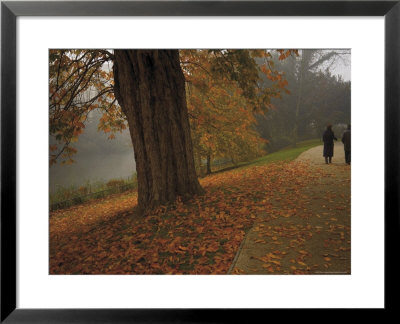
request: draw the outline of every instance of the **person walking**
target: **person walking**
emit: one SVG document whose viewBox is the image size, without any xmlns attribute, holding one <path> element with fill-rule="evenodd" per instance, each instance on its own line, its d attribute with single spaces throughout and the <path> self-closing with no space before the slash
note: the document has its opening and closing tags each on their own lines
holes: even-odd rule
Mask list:
<svg viewBox="0 0 400 324">
<path fill-rule="evenodd" d="M 332 163 L 333 152 L 334 148 L 334 144 L 333 140 L 337 140 L 332 130 L 332 126 L 333 125 L 329 124 L 324 132 L 322 138 L 324 143 L 323 154 L 324 158 L 325 156 L 325 164 Z"/>
<path fill-rule="evenodd" d="M 344 145 L 345 156 L 345 160 L 346 164 L 350 165 L 351 161 L 351 128 L 350 123 L 347 128 L 347 130 L 345 130 L 342 137 L 342 141 Z"/>
</svg>

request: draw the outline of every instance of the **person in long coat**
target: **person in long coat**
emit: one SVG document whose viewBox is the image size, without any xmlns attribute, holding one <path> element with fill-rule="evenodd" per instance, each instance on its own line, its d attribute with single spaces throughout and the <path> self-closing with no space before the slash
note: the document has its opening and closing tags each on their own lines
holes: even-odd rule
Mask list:
<svg viewBox="0 0 400 324">
<path fill-rule="evenodd" d="M 323 155 L 325 158 L 325 164 L 332 163 L 333 152 L 334 150 L 334 144 L 333 140 L 337 140 L 332 129 L 332 125 L 329 124 L 323 134 L 323 139 L 322 137 L 324 144 Z"/>
<path fill-rule="evenodd" d="M 347 129 L 343 134 L 342 139 L 343 145 L 344 143 L 345 158 L 345 162 L 350 165 L 351 161 L 351 127 L 352 126 L 348 125 Z"/>
</svg>

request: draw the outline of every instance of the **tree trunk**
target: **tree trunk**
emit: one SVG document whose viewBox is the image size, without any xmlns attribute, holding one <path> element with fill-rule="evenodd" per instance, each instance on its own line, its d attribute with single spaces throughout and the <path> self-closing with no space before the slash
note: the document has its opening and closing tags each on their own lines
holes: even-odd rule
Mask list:
<svg viewBox="0 0 400 324">
<path fill-rule="evenodd" d="M 237 164 L 237 163 L 233 157 L 231 155 L 230 159 L 231 157 L 231 161 L 236 168 Z"/>
<path fill-rule="evenodd" d="M 207 154 L 207 162 L 206 167 L 207 165 L 206 173 L 207 175 L 211 174 L 211 155 L 209 154 Z"/>
<path fill-rule="evenodd" d="M 195 154 L 195 160 L 197 164 L 198 174 L 201 178 L 202 177 L 204 172 L 203 173 L 202 167 L 201 158 L 200 154 Z"/>
<path fill-rule="evenodd" d="M 176 200 L 178 196 L 187 199 L 203 192 L 196 175 L 186 102 L 185 87 L 185 80 L 180 66 L 178 50 L 115 50 L 114 68 L 115 95 L 127 119 L 134 150 L 138 183 L 138 208 L 141 213 Z"/>
<path fill-rule="evenodd" d="M 302 97 L 302 93 L 303 75 L 303 71 L 301 71 L 299 83 L 299 87 L 297 99 L 295 115 L 295 123 L 293 131 L 293 147 L 295 147 L 297 146 L 298 138 L 298 131 L 299 115 L 300 105 Z"/>
<path fill-rule="evenodd" d="M 303 49 L 302 56 L 300 66 L 299 85 L 297 97 L 296 107 L 295 116 L 295 123 L 293 131 L 293 147 L 297 147 L 298 137 L 298 130 L 299 116 L 300 106 L 302 98 L 303 79 L 305 67 L 304 51 Z"/>
</svg>

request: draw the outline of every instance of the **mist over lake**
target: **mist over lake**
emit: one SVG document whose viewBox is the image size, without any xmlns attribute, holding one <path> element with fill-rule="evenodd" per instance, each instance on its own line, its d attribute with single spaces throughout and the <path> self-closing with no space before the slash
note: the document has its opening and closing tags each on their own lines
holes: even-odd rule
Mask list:
<svg viewBox="0 0 400 324">
<path fill-rule="evenodd" d="M 101 115 L 100 113 L 95 111 L 90 114 L 84 133 L 79 138 L 78 142 L 73 145 L 78 151 L 73 157 L 75 163 L 62 165 L 60 162 L 50 167 L 49 176 L 50 193 L 54 193 L 58 186 L 67 187 L 74 186 L 78 187 L 88 182 L 93 183 L 100 180 L 105 181 L 112 179 L 117 179 L 130 177 L 136 170 L 133 150 L 128 129 L 115 134 L 115 139 L 109 140 L 107 134 L 97 130 L 98 121 Z M 51 143 L 55 140 L 50 138 Z"/>
</svg>

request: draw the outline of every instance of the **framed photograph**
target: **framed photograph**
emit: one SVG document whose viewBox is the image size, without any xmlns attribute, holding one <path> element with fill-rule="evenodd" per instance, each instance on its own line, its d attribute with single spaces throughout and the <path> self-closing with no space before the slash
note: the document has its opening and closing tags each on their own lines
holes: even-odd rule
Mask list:
<svg viewBox="0 0 400 324">
<path fill-rule="evenodd" d="M 394 262 L 399 231 L 398 176 L 399 162 L 399 107 L 400 3 L 394 1 L 5 1 L 1 3 L 1 321 L 6 323 L 33 322 L 109 323 L 148 322 L 233 322 L 240 316 L 263 316 L 268 309 L 394 309 L 392 296 L 398 282 Z"/>
</svg>

